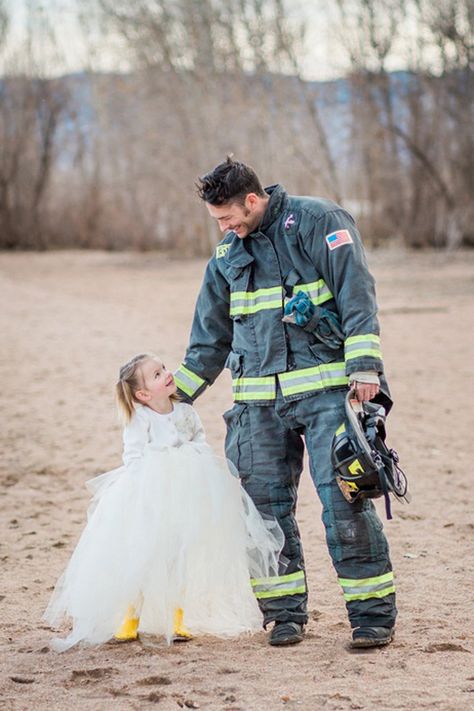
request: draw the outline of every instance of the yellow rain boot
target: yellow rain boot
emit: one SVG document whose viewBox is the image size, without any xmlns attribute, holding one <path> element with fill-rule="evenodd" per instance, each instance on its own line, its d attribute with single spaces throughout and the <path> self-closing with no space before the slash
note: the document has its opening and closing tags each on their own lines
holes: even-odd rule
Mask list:
<svg viewBox="0 0 474 711">
<path fill-rule="evenodd" d="M 183 609 L 179 607 L 175 609 L 174 615 L 173 636 L 173 641 L 184 642 L 192 639 L 192 635 L 186 628 L 183 623 Z"/>
<path fill-rule="evenodd" d="M 136 616 L 136 610 L 131 604 L 127 610 L 125 617 L 121 626 L 114 636 L 114 639 L 121 641 L 137 640 L 138 636 L 139 617 Z"/>
</svg>

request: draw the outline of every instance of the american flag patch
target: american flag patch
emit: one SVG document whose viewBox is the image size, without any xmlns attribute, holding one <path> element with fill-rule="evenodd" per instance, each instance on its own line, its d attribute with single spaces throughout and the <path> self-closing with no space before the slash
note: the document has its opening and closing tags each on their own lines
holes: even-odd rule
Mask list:
<svg viewBox="0 0 474 711">
<path fill-rule="evenodd" d="M 340 230 L 327 235 L 325 238 L 330 250 L 333 250 L 345 244 L 350 244 L 354 242 L 348 230 Z"/>
</svg>

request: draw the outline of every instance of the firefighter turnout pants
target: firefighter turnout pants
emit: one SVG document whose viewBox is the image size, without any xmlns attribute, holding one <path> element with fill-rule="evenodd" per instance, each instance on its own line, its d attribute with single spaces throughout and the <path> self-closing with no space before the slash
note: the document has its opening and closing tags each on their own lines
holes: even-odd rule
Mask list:
<svg viewBox="0 0 474 711">
<path fill-rule="evenodd" d="M 307 589 L 302 545 L 295 515 L 298 485 L 303 465 L 304 441 L 308 451 L 311 475 L 323 507 L 322 519 L 325 527 L 327 544 L 345 599 L 351 627 L 368 626 L 393 627 L 396 618 L 395 589 L 387 542 L 373 504 L 369 499 L 351 504 L 344 498 L 337 484 L 331 461 L 331 444 L 334 433 L 346 419 L 344 401 L 347 392 L 346 388 L 319 393 L 294 401 L 285 401 L 279 390 L 274 403 L 263 406 L 239 402 L 223 415 L 227 425 L 226 454 L 239 471 L 244 487 L 261 513 L 277 519 L 285 535 L 279 577 L 252 580 L 252 585 L 264 616 L 264 626 L 273 620 L 307 623 Z"/>
</svg>

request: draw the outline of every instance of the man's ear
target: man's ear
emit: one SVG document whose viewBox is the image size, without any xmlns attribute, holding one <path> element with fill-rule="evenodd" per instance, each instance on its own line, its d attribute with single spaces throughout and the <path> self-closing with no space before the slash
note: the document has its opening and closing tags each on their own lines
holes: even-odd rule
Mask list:
<svg viewBox="0 0 474 711">
<path fill-rule="evenodd" d="M 144 403 L 148 402 L 150 398 L 151 397 L 149 392 L 145 390 L 136 390 L 134 394 L 136 398 L 139 402 Z"/>
<path fill-rule="evenodd" d="M 254 209 L 258 202 L 258 196 L 254 193 L 248 193 L 245 198 L 245 200 L 244 204 L 247 209 Z"/>
</svg>

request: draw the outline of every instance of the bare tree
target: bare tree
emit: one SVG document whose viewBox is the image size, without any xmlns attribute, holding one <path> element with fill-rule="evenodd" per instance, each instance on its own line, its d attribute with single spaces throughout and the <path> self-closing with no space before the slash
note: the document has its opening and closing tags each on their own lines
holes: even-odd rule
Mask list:
<svg viewBox="0 0 474 711">
<path fill-rule="evenodd" d="M 178 249 L 181 254 L 208 254 L 218 236 L 194 192 L 195 177 L 231 153 L 253 165 L 267 184 L 281 178 L 291 192 L 327 195 L 358 211 L 365 233 L 375 244 L 395 236 L 413 245 L 454 246 L 473 237 L 474 132 L 472 71 L 474 0 L 338 0 L 339 53 L 345 49 L 351 69 L 347 78 L 338 82 L 310 82 L 303 79 L 306 22 L 317 21 L 320 5 L 315 3 L 307 17 L 288 13 L 289 2 L 284 0 L 122 0 L 80 0 L 78 4 L 86 37 L 90 43 L 90 71 L 59 79 L 51 77 L 52 69 L 62 63 L 52 15 L 26 0 L 28 24 L 24 42 L 12 52 L 5 4 L 0 0 L 0 61 L 3 65 L 0 87 L 0 247 L 39 247 L 76 245 L 101 248 Z M 100 48 L 93 45 L 95 37 L 104 53 L 121 71 L 92 71 Z M 396 58 L 404 60 L 404 72 L 392 72 Z"/>
<path fill-rule="evenodd" d="M 354 3 L 338 0 L 353 69 L 351 80 L 353 90 L 354 148 L 361 150 L 361 166 L 367 177 L 367 196 L 371 206 L 370 225 L 375 233 L 383 236 L 382 221 L 389 234 L 404 234 L 408 242 L 418 246 L 429 244 L 454 246 L 463 239 L 466 209 L 467 186 L 460 186 L 457 154 L 472 155 L 472 110 L 473 104 L 472 81 L 472 28 L 473 0 L 458 3 L 453 0 L 442 0 L 434 4 L 418 0 L 360 0 Z M 396 50 L 410 53 L 411 71 L 398 77 L 387 72 L 387 62 Z M 408 10 L 417 23 L 413 47 L 409 47 L 397 31 Z"/>
<path fill-rule="evenodd" d="M 52 81 L 39 77 L 40 71 L 32 51 L 35 28 L 35 17 L 32 9 L 29 18 L 29 32 L 21 55 L 3 56 L 4 68 L 0 99 L 0 245 L 5 248 L 20 247 L 46 248 L 48 241 L 49 230 L 48 225 L 50 219 L 48 190 L 57 154 L 56 143 L 60 122 L 68 105 L 69 91 L 61 80 Z M 8 19 L 4 7 L 0 7 L 0 26 L 4 44 L 7 38 Z M 44 17 L 41 22 L 44 26 Z"/>
<path fill-rule="evenodd" d="M 264 176 L 284 171 L 294 185 L 304 182 L 307 192 L 319 188 L 338 199 L 341 195 L 336 166 L 317 104 L 319 98 L 313 86 L 306 86 L 298 74 L 300 70 L 296 48 L 304 40 L 301 23 L 290 27 L 282 0 L 234 0 L 224 3 L 211 0 L 139 0 L 133 4 L 123 1 L 97 0 L 106 28 L 122 37 L 135 71 L 135 85 L 147 92 L 143 98 L 150 112 L 166 122 L 163 109 L 164 103 L 172 117 L 173 130 L 166 134 L 166 145 L 156 143 L 149 137 L 146 153 L 154 158 L 157 191 L 163 198 L 158 224 L 167 223 L 174 244 L 200 252 L 207 252 L 216 239 L 215 232 L 187 186 L 192 186 L 199 172 L 232 151 L 252 162 Z M 183 199 L 186 203 L 187 220 L 183 230 Z M 146 159 L 141 155 L 141 169 L 145 170 Z M 181 215 L 173 226 L 174 214 Z M 186 231 L 194 234 L 190 241 Z"/>
</svg>

